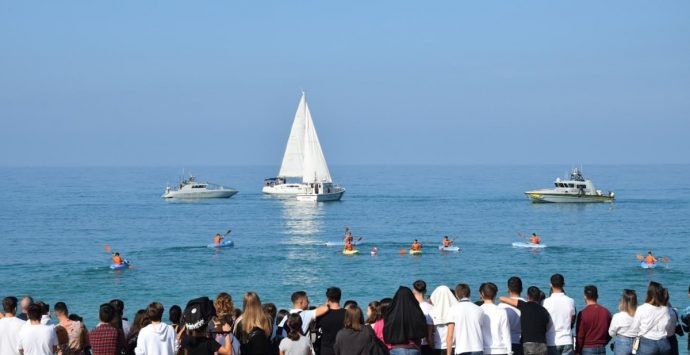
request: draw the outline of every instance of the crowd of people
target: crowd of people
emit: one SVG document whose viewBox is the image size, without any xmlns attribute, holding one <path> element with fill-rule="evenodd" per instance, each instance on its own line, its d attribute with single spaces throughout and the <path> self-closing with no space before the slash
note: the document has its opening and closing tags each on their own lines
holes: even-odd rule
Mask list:
<svg viewBox="0 0 690 355">
<path fill-rule="evenodd" d="M 494 354 L 537 355 L 605 354 L 608 345 L 615 354 L 662 355 L 680 354 L 677 336 L 688 330 L 690 306 L 681 312 L 670 306 L 668 289 L 656 282 L 650 282 L 642 301 L 634 290 L 624 289 L 615 315 L 598 303 L 598 291 L 595 285 L 585 286 L 581 293 L 587 306 L 577 312 L 574 299 L 565 294 L 565 278 L 558 273 L 550 277 L 550 296 L 535 286 L 528 287 L 524 299 L 522 281 L 518 276 L 507 279 L 505 296 L 499 296 L 498 286 L 489 282 L 481 284 L 474 299 L 469 285 L 461 283 L 452 289 L 444 285 L 438 286 L 427 296 L 427 284 L 420 279 L 409 287 L 401 286 L 393 296 L 370 302 L 364 312 L 354 300 L 341 303 L 342 291 L 336 287 L 326 289 L 326 303 L 317 307 L 311 306 L 306 291 L 294 292 L 291 297 L 292 309 L 279 311 L 273 303 L 263 303 L 256 292 L 244 293 L 241 308 L 235 306 L 231 295 L 223 291 L 212 300 L 206 297 L 190 300 L 184 308 L 174 305 L 168 309 L 167 324 L 164 320 L 164 306 L 156 301 L 136 311 L 131 322 L 124 317 L 124 303 L 117 299 L 101 305 L 98 311 L 99 323 L 89 330 L 78 315 L 70 314 L 64 301 L 53 305 L 53 318 L 48 304 L 25 297 L 20 301 L 14 296 L 4 297 L 0 317 L 0 354 L 44 355 L 48 354 L 145 355 L 211 355 L 379 355 L 460 354 L 465 355 Z"/>
</svg>

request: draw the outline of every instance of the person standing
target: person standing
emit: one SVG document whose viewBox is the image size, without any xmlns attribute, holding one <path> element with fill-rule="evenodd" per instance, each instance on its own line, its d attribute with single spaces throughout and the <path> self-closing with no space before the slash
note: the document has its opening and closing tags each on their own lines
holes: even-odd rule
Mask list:
<svg viewBox="0 0 690 355">
<path fill-rule="evenodd" d="M 327 306 L 329 311 L 317 319 L 317 329 L 321 329 L 320 354 L 323 355 L 334 355 L 335 353 L 333 347 L 334 346 L 337 333 L 343 328 L 346 314 L 346 310 L 340 307 L 340 302 L 342 294 L 340 288 L 335 287 L 331 287 L 326 290 Z"/>
<path fill-rule="evenodd" d="M 146 308 L 146 313 L 151 323 L 140 330 L 137 339 L 137 345 L 135 349 L 135 354 L 140 355 L 174 355 L 177 349 L 175 332 L 171 326 L 162 322 L 164 308 L 162 304 L 157 302 L 153 302 Z"/>
<path fill-rule="evenodd" d="M 443 355 L 447 354 L 447 325 L 451 322 L 450 317 L 450 309 L 458 303 L 458 302 L 453 293 L 446 285 L 440 285 L 431 293 L 430 301 L 433 305 L 433 312 L 432 312 L 434 324 L 434 355 Z"/>
<path fill-rule="evenodd" d="M 111 324 L 116 312 L 113 306 L 109 303 L 100 305 L 99 314 L 100 323 L 89 333 L 89 343 L 91 346 L 92 355 L 119 355 L 126 347 L 125 338 L 122 330 L 114 328 Z"/>
<path fill-rule="evenodd" d="M 383 332 L 384 343 L 389 345 L 391 355 L 420 355 L 420 350 L 421 340 L 428 335 L 426 325 L 426 321 L 417 301 L 409 288 L 400 286 L 393 299 L 388 310 L 384 313 L 382 334 Z"/>
<path fill-rule="evenodd" d="M 421 309 L 425 317 L 427 326 L 427 336 L 421 342 L 421 351 L 422 355 L 431 355 L 434 348 L 434 338 L 433 334 L 434 330 L 434 322 L 431 314 L 433 310 L 433 306 L 424 298 L 427 291 L 426 286 L 427 288 L 426 282 L 422 280 L 418 280 L 413 283 L 413 294 L 418 302 Z"/>
<path fill-rule="evenodd" d="M 5 313 L 3 318 L 0 321 L 0 354 L 14 355 L 18 354 L 18 346 L 19 334 L 22 328 L 27 322 L 18 318 L 15 316 L 18 304 L 18 299 L 13 296 L 8 296 L 3 299 L 3 309 Z"/>
<path fill-rule="evenodd" d="M 288 335 L 280 341 L 279 348 L 280 355 L 311 355 L 311 350 L 312 346 L 310 340 L 305 336 L 301 334 L 302 320 L 298 314 L 292 314 L 288 316 L 286 323 L 289 330 Z"/>
<path fill-rule="evenodd" d="M 56 334 L 53 326 L 41 324 L 42 308 L 39 304 L 32 304 L 28 306 L 27 313 L 29 320 L 20 330 L 17 348 L 20 355 L 51 355 L 56 353 L 58 349 L 58 343 Z"/>
<path fill-rule="evenodd" d="M 358 306 L 347 308 L 344 323 L 344 327 L 337 333 L 334 346 L 334 351 L 335 355 L 368 355 L 370 347 L 374 340 L 375 335 L 370 327 L 361 323 L 362 311 Z"/>
<path fill-rule="evenodd" d="M 670 317 L 668 309 L 664 303 L 663 286 L 659 283 L 651 281 L 648 287 L 645 303 L 639 306 L 636 311 L 631 328 L 635 336 L 640 338 L 636 353 L 639 355 L 666 355 L 670 354 L 671 350 L 670 344 L 667 338 L 667 327 L 670 321 Z"/>
<path fill-rule="evenodd" d="M 448 324 L 447 347 L 447 355 L 452 355 L 451 348 L 455 347 L 455 354 L 481 355 L 484 349 L 484 345 L 482 329 L 485 320 L 483 310 L 478 306 L 470 301 L 470 287 L 466 284 L 458 284 L 455 289 L 455 295 L 458 299 L 459 303 L 451 308 L 450 313 L 450 323 Z"/>
<path fill-rule="evenodd" d="M 613 315 L 608 331 L 610 336 L 614 338 L 614 354 L 619 355 L 625 355 L 632 354 L 632 346 L 636 335 L 631 327 L 637 306 L 637 296 L 635 290 L 625 289 L 618 306 L 619 312 Z"/>
<path fill-rule="evenodd" d="M 68 318 L 69 314 L 66 304 L 63 302 L 57 302 L 54 306 L 54 312 L 58 323 L 55 328 L 57 335 L 64 334 L 66 337 L 68 342 L 59 344 L 59 353 L 62 355 L 73 355 L 84 354 L 84 349 L 86 345 L 84 342 L 85 338 L 83 333 L 85 332 L 83 323 L 78 321 L 73 321 Z M 59 340 L 62 337 L 58 336 Z"/>
<path fill-rule="evenodd" d="M 494 303 L 498 290 L 496 285 L 490 282 L 483 284 L 480 288 L 480 296 L 484 303 L 480 308 L 484 313 L 484 321 L 482 324 L 482 332 L 484 347 L 484 354 L 512 354 L 510 328 L 506 310 L 499 307 Z"/>
<path fill-rule="evenodd" d="M 28 321 L 27 310 L 29 305 L 33 304 L 34 302 L 33 298 L 30 296 L 26 296 L 22 298 L 21 303 L 21 313 L 17 315 L 17 318 L 26 321 Z"/>
<path fill-rule="evenodd" d="M 584 355 L 606 355 L 606 345 L 611 339 L 608 330 L 611 323 L 611 315 L 608 310 L 597 303 L 598 297 L 598 291 L 595 285 L 589 285 L 584 287 L 584 298 L 587 305 L 578 315 L 576 325 L 577 342 L 578 346 L 577 353 Z"/>
<path fill-rule="evenodd" d="M 500 302 L 508 304 L 518 308 L 520 311 L 521 333 L 521 342 L 524 355 L 547 355 L 546 336 L 550 321 L 550 317 L 548 311 L 540 305 L 542 291 L 538 287 L 530 286 L 527 291 L 527 302 L 506 297 L 501 297 Z"/>
<path fill-rule="evenodd" d="M 551 318 L 551 322 L 547 334 L 547 347 L 549 355 L 572 355 L 574 352 L 573 343 L 572 330 L 576 317 L 575 301 L 564 293 L 564 286 L 565 284 L 563 275 L 559 274 L 553 274 L 550 279 L 551 293 L 550 297 L 546 298 L 543 303 L 543 307 L 547 310 Z"/>
<path fill-rule="evenodd" d="M 513 306 L 505 303 L 499 303 L 499 307 L 505 309 L 508 317 L 511 335 L 511 344 L 513 355 L 522 355 L 521 334 L 520 310 Z M 507 284 L 508 294 L 510 299 L 526 301 L 520 296 L 523 289 L 521 278 L 514 276 L 508 279 Z"/>
</svg>

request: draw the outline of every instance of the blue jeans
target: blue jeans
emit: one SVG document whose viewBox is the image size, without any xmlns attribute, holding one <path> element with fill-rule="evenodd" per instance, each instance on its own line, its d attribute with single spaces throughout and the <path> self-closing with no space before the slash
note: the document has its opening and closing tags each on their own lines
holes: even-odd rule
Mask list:
<svg viewBox="0 0 690 355">
<path fill-rule="evenodd" d="M 580 350 L 581 355 L 606 355 L 606 348 L 604 347 L 596 347 L 594 348 L 584 348 Z"/>
<path fill-rule="evenodd" d="M 639 345 L 637 352 L 637 355 L 671 355 L 671 349 L 670 344 L 667 338 L 663 338 L 659 340 L 653 340 L 641 337 Z"/>
<path fill-rule="evenodd" d="M 632 355 L 632 345 L 635 338 L 619 335 L 614 338 L 614 355 Z"/>
<path fill-rule="evenodd" d="M 574 355 L 574 350 L 572 345 L 558 345 L 556 346 L 547 346 L 547 349 L 548 355 Z"/>
<path fill-rule="evenodd" d="M 415 348 L 394 348 L 390 350 L 390 354 L 393 355 L 420 355 L 421 353 L 419 349 Z"/>
</svg>

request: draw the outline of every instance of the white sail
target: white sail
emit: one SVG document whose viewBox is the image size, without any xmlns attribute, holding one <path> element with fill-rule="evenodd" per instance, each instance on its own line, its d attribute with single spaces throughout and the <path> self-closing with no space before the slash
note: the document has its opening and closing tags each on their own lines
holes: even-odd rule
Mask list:
<svg viewBox="0 0 690 355">
<path fill-rule="evenodd" d="M 303 172 L 303 183 L 324 182 L 333 182 L 318 138 L 315 127 L 308 108 L 304 94 L 303 93 L 301 104 L 304 102 L 304 140 L 303 147 L 304 151 Z"/>
<path fill-rule="evenodd" d="M 303 149 L 305 130 L 305 117 L 308 110 L 306 106 L 306 101 L 305 94 L 303 93 L 296 112 L 289 137 L 279 173 L 278 177 L 303 177 L 303 161 L 304 149 Z"/>
</svg>

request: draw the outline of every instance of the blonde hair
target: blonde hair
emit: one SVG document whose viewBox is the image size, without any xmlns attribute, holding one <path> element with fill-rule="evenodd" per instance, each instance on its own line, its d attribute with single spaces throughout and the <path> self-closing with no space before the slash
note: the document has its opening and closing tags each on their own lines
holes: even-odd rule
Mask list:
<svg viewBox="0 0 690 355">
<path fill-rule="evenodd" d="M 270 319 L 266 312 L 263 310 L 259 296 L 254 292 L 249 291 L 245 295 L 243 300 L 242 331 L 248 335 L 254 328 L 259 328 L 263 330 L 268 337 L 272 332 L 272 327 Z"/>
<path fill-rule="evenodd" d="M 625 312 L 631 316 L 634 316 L 637 306 L 638 301 L 637 300 L 637 296 L 635 291 L 630 289 L 625 289 L 621 297 L 618 308 L 621 312 Z"/>
</svg>

